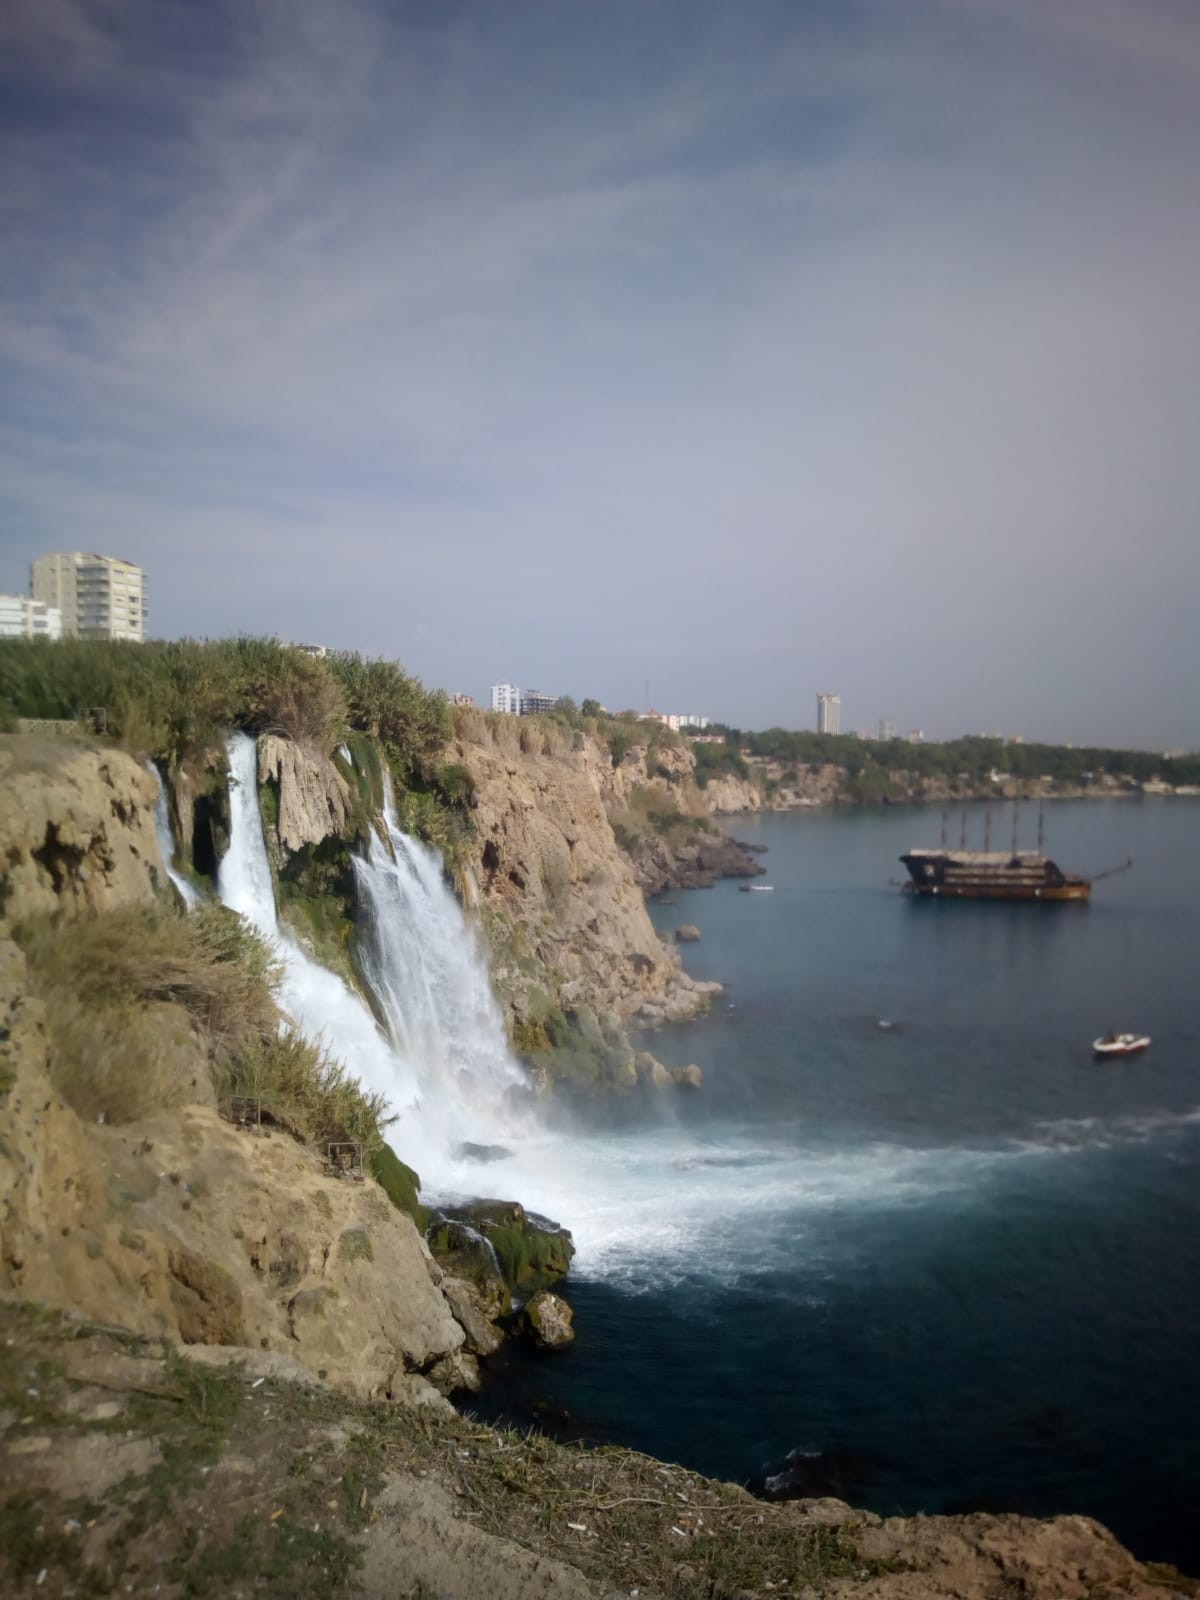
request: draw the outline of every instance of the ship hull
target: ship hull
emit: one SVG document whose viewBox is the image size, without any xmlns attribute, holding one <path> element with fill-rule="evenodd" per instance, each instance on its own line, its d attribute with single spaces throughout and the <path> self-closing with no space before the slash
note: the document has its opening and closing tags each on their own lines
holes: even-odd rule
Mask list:
<svg viewBox="0 0 1200 1600">
<path fill-rule="evenodd" d="M 982 900 L 1004 902 L 1086 903 L 1090 895 L 1091 880 L 1063 872 L 1053 861 L 1037 852 L 1020 853 L 952 851 L 921 849 L 909 851 L 902 858 L 911 880 L 904 888 L 921 898 Z"/>
<path fill-rule="evenodd" d="M 953 899 L 962 898 L 980 900 L 1023 902 L 1086 902 L 1090 896 L 1090 884 L 1086 883 L 1057 886 L 1010 886 L 987 884 L 924 885 L 913 882 L 905 885 L 905 891 L 921 898 Z"/>
</svg>

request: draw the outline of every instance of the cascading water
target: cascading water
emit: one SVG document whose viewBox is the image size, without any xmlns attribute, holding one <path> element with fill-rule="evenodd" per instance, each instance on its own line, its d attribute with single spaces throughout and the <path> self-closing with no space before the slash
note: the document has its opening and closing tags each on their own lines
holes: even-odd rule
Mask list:
<svg viewBox="0 0 1200 1600">
<path fill-rule="evenodd" d="M 338 976 L 310 958 L 278 920 L 257 795 L 257 753 L 254 738 L 240 732 L 229 739 L 227 747 L 230 769 L 230 846 L 219 867 L 218 886 L 222 902 L 247 918 L 272 948 L 284 968 L 280 997 L 284 1012 L 300 1031 L 325 1042 L 367 1088 L 386 1095 L 397 1110 L 413 1098 L 415 1086 L 406 1081 L 404 1070 L 380 1032 L 368 1007 Z"/>
<path fill-rule="evenodd" d="M 385 793 L 384 820 L 391 851 L 373 834 L 367 857 L 354 860 L 367 937 L 363 947 L 364 972 L 383 1010 L 394 1045 L 401 1057 L 412 1065 L 425 1098 L 434 1097 L 450 1110 L 459 1128 L 486 1120 L 488 1132 L 511 1134 L 520 1130 L 511 1108 L 512 1092 L 524 1086 L 525 1077 L 510 1055 L 484 957 L 444 879 L 439 855 L 398 829 L 389 782 Z"/>
<path fill-rule="evenodd" d="M 477 1190 L 478 1169 L 458 1153 L 464 1143 L 488 1143 L 514 1131 L 515 1117 L 504 1114 L 503 1093 L 522 1079 L 508 1055 L 499 1016 L 487 985 L 486 968 L 470 944 L 461 917 L 440 878 L 434 856 L 395 829 L 400 860 L 394 863 L 378 841 L 369 862 L 360 862 L 360 883 L 374 913 L 369 976 L 394 1038 L 385 1037 L 367 1004 L 338 976 L 312 959 L 278 918 L 258 803 L 256 744 L 250 736 L 240 732 L 229 739 L 231 844 L 218 872 L 221 901 L 247 918 L 274 950 L 284 967 L 280 998 L 285 1013 L 299 1030 L 323 1041 L 366 1087 L 385 1096 L 397 1119 L 387 1136 L 399 1155 L 417 1167 L 429 1188 L 443 1194 Z M 410 958 L 423 976 L 408 982 L 403 969 Z"/>
<path fill-rule="evenodd" d="M 200 897 L 196 889 L 171 865 L 175 849 L 164 787 L 157 766 L 148 759 L 145 763 L 146 770 L 154 777 L 157 787 L 155 807 L 155 825 L 157 840 L 164 864 L 170 880 L 179 892 L 189 910 L 199 903 Z"/>
</svg>

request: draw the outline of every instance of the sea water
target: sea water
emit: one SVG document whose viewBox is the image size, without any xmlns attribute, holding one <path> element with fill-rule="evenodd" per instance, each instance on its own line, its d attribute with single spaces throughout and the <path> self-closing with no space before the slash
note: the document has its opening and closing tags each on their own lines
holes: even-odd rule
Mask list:
<svg viewBox="0 0 1200 1600">
<path fill-rule="evenodd" d="M 579 1335 L 573 1348 L 539 1360 L 512 1345 L 480 1408 L 488 1415 L 557 1420 L 568 1435 L 619 1441 L 733 1480 L 835 1494 L 884 1513 L 982 1508 L 1098 1516 L 1141 1556 L 1200 1568 L 1194 1508 L 1200 1477 L 1193 1427 L 1200 1410 L 1200 1186 L 1200 801 L 1063 801 L 1048 808 L 1049 850 L 1068 871 L 1096 872 L 1135 854 L 1135 868 L 1097 884 L 1090 906 L 920 902 L 899 892 L 901 850 L 938 841 L 936 810 L 825 811 L 739 820 L 731 831 L 764 846 L 768 894 L 743 894 L 729 881 L 652 908 L 661 931 L 696 922 L 704 940 L 684 948 L 689 971 L 729 985 L 710 1016 L 646 1041 L 669 1064 L 701 1064 L 704 1091 L 666 1097 L 658 1114 L 613 1107 L 558 1140 L 571 1157 L 568 1184 L 557 1167 L 542 1199 L 576 1232 L 581 1252 L 568 1289 Z M 1152 1033 L 1151 1052 L 1125 1064 L 1092 1062 L 1091 1039 L 1112 1027 Z M 524 1198 L 516 1172 L 494 1169 L 489 1186 Z"/>
</svg>

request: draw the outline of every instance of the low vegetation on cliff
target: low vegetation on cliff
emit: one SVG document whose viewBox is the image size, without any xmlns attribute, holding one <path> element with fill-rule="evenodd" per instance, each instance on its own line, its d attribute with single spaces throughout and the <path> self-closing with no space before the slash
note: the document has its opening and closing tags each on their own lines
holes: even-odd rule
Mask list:
<svg viewBox="0 0 1200 1600">
<path fill-rule="evenodd" d="M 383 1101 L 364 1090 L 322 1046 L 281 1025 L 275 994 L 280 973 L 266 947 L 242 919 L 214 903 L 187 915 L 165 904 L 118 907 L 72 927 L 69 938 L 48 918 L 18 930 L 34 993 L 47 1003 L 50 1081 L 85 1122 L 121 1123 L 184 1104 L 226 1101 L 235 1094 L 259 1100 L 264 1114 L 306 1141 L 351 1140 L 362 1144 L 369 1160 L 382 1145 Z"/>
</svg>

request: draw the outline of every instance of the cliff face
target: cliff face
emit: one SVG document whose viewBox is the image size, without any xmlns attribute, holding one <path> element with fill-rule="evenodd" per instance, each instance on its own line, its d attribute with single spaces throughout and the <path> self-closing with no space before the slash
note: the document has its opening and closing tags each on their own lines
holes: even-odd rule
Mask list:
<svg viewBox="0 0 1200 1600">
<path fill-rule="evenodd" d="M 628 1021 L 648 1006 L 672 1016 L 686 1016 L 705 1005 L 710 986 L 695 985 L 682 970 L 677 954 L 656 935 L 629 861 L 618 846 L 602 803 L 606 776 L 598 747 L 588 739 L 581 748 L 560 754 L 508 753 L 482 742 L 456 742 L 451 757 L 469 769 L 475 786 L 473 813 L 476 830 L 468 865 L 480 896 L 495 955 L 494 975 L 501 988 L 518 1000 L 532 987 L 551 986 L 566 1005 L 584 1004 Z"/>
<path fill-rule="evenodd" d="M 193 1104 L 112 1127 L 84 1123 L 50 1085 L 44 1007 L 26 990 L 23 957 L 11 941 L 0 942 L 0 1025 L 7 1031 L 5 1133 L 0 1149 L 0 1295 L 68 1309 L 145 1334 L 168 1334 L 188 1344 L 248 1346 L 285 1352 L 352 1392 L 368 1395 L 413 1391 L 411 1375 L 455 1363 L 465 1338 L 438 1286 L 440 1275 L 410 1220 L 393 1209 L 375 1183 L 338 1178 L 313 1152 L 282 1133 L 238 1131 L 207 1105 Z"/>
<path fill-rule="evenodd" d="M 264 735 L 258 739 L 258 771 L 260 784 L 273 784 L 278 798 L 278 815 L 276 826 L 279 843 L 289 853 L 321 843 L 331 835 L 343 833 L 349 823 L 352 807 L 351 788 L 329 758 L 318 752 L 306 749 L 292 740 L 272 735 Z"/>
<path fill-rule="evenodd" d="M 52 912 L 69 921 L 119 903 L 148 902 L 168 883 L 155 836 L 154 815 L 157 787 L 152 776 L 122 751 L 91 749 L 71 741 L 31 735 L 0 736 L 0 927 Z"/>
</svg>

